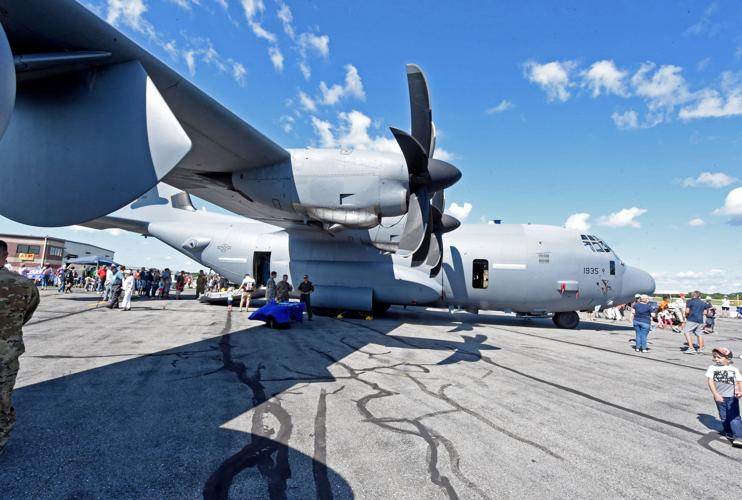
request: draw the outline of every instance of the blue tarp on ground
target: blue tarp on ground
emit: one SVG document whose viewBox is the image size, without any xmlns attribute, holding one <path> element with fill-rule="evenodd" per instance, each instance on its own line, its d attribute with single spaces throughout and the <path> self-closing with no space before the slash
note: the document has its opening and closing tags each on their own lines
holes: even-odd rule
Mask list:
<svg viewBox="0 0 742 500">
<path fill-rule="evenodd" d="M 272 301 L 253 312 L 248 318 L 252 320 L 267 321 L 268 317 L 272 316 L 277 324 L 282 325 L 289 324 L 291 320 L 298 321 L 302 321 L 302 317 L 304 310 L 304 304 L 295 302 L 283 303 L 279 303 Z"/>
</svg>

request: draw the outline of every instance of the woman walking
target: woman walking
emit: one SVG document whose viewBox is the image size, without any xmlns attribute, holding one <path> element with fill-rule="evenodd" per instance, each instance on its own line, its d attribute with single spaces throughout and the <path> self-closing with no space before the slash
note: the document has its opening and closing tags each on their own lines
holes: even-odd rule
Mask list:
<svg viewBox="0 0 742 500">
<path fill-rule="evenodd" d="M 644 353 L 648 352 L 647 341 L 651 326 L 651 307 L 649 304 L 649 295 L 641 295 L 638 301 L 633 304 L 634 316 L 633 324 L 636 334 L 635 347 L 635 351 Z"/>
</svg>

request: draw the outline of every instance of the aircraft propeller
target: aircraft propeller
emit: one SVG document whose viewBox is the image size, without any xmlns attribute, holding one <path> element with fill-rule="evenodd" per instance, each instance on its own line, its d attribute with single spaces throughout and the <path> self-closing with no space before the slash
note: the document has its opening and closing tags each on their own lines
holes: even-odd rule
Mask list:
<svg viewBox="0 0 742 500">
<path fill-rule="evenodd" d="M 443 214 L 444 206 L 443 190 L 458 181 L 462 175 L 459 169 L 444 161 L 433 158 L 436 138 L 435 129 L 432 119 L 427 82 L 424 73 L 417 65 L 409 64 L 406 67 L 410 99 L 412 134 L 392 127 L 391 131 L 402 151 L 409 172 L 409 197 L 407 218 L 404 231 L 398 245 L 397 254 L 404 256 L 412 256 L 412 265 L 416 266 L 424 263 L 431 267 L 431 276 L 435 276 L 439 271 L 442 260 L 442 234 L 458 227 L 459 223 L 455 218 Z"/>
</svg>

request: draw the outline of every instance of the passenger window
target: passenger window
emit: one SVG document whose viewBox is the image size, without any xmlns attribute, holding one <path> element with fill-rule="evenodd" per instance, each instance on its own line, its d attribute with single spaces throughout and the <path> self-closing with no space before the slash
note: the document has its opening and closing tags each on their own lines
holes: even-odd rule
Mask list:
<svg viewBox="0 0 742 500">
<path fill-rule="evenodd" d="M 615 275 L 616 272 L 615 261 L 611 260 L 610 262 L 609 260 L 610 274 L 611 275 Z"/>
<path fill-rule="evenodd" d="M 481 288 L 485 289 L 488 288 L 489 278 L 489 268 L 488 261 L 483 259 L 475 259 L 473 263 L 472 284 L 473 288 Z"/>
</svg>

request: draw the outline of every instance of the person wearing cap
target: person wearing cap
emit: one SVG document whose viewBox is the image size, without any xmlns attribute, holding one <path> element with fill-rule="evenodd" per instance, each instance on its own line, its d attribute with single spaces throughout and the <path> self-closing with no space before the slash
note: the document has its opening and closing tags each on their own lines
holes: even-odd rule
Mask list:
<svg viewBox="0 0 742 500">
<path fill-rule="evenodd" d="M 706 310 L 710 308 L 710 304 L 700 299 L 700 291 L 693 291 L 691 300 L 687 302 L 685 311 L 686 321 L 683 331 L 687 342 L 687 347 L 686 354 L 692 354 L 701 353 L 704 347 L 704 332 L 703 328 L 704 322 L 704 317 Z M 697 340 L 697 351 L 695 350 L 692 336 L 695 336 Z"/>
<path fill-rule="evenodd" d="M 110 309 L 119 308 L 119 303 L 122 292 L 122 288 L 124 277 L 125 266 L 121 266 L 119 269 L 113 268 L 114 273 L 111 284 L 111 298 L 109 303 L 107 307 Z"/>
<path fill-rule="evenodd" d="M 127 269 L 124 272 L 123 289 L 123 293 L 124 297 L 122 303 L 122 307 L 124 311 L 131 311 L 131 300 L 135 285 L 135 280 L 131 270 Z"/>
<path fill-rule="evenodd" d="M 738 369 L 731 365 L 733 357 L 731 349 L 724 347 L 717 347 L 712 350 L 712 357 L 714 364 L 707 369 L 706 374 L 708 386 L 713 396 L 726 437 L 732 441 L 732 445 L 736 447 L 742 447 L 742 421 L 739 410 L 739 399 L 742 395 L 742 377 Z"/>
<path fill-rule="evenodd" d="M 311 295 L 314 291 L 314 287 L 311 281 L 309 281 L 309 276 L 304 274 L 303 281 L 297 287 L 300 293 L 300 301 L 305 304 L 305 308 L 308 316 L 308 320 L 312 322 L 312 316 L 311 299 Z"/>
</svg>

